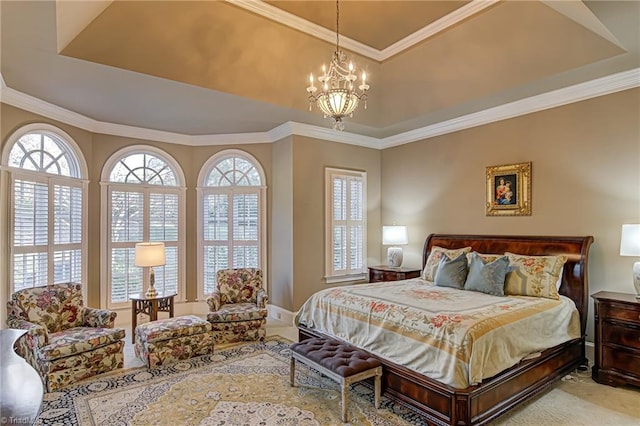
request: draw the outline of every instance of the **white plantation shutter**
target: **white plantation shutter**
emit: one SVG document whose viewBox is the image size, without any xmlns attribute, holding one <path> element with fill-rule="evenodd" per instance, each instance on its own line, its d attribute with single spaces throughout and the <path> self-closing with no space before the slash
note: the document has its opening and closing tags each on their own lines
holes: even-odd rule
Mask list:
<svg viewBox="0 0 640 426">
<path fill-rule="evenodd" d="M 166 265 L 154 267 L 155 277 L 154 287 L 160 292 L 178 294 L 178 299 L 184 299 L 181 289 L 182 259 L 181 252 L 184 242 L 181 237 L 182 215 L 184 199 L 177 185 L 181 181 L 169 163 L 167 158 L 162 158 L 160 153 L 137 151 L 133 153 L 121 155 L 110 169 L 106 171 L 109 181 L 107 188 L 109 204 L 109 238 L 108 251 L 110 253 L 107 280 L 109 284 L 107 306 L 113 308 L 124 305 L 132 295 L 144 293 L 148 284 L 148 277 L 144 269 L 134 265 L 135 243 L 149 241 L 164 242 Z"/>
<path fill-rule="evenodd" d="M 12 254 L 11 265 L 11 291 L 54 283 L 71 282 L 83 283 L 83 258 L 85 250 L 83 243 L 84 229 L 84 200 L 86 187 L 81 178 L 79 160 L 70 145 L 57 133 L 41 130 L 25 133 L 13 142 L 7 159 L 11 178 L 11 218 L 12 224 L 10 233 Z"/>
<path fill-rule="evenodd" d="M 202 230 L 202 245 L 200 251 L 201 278 L 202 286 L 200 292 L 201 297 L 209 294 L 216 288 L 216 275 L 218 270 L 230 268 L 264 268 L 263 244 L 265 230 L 263 229 L 264 215 L 262 201 L 264 189 L 260 172 L 255 163 L 249 159 L 231 155 L 221 155 L 221 159 L 210 159 L 210 168 L 205 165 L 201 183 L 205 185 L 200 194 L 202 207 L 200 219 Z"/>
<path fill-rule="evenodd" d="M 134 265 L 135 243 L 143 241 L 144 197 L 143 192 L 112 190 L 110 204 L 111 210 L 111 247 L 110 251 L 111 275 L 111 303 L 123 303 L 128 301 L 130 295 L 142 293 L 143 285 L 142 269 Z"/>
<path fill-rule="evenodd" d="M 231 268 L 260 268 L 260 209 L 258 192 L 246 193 L 244 187 L 242 193 L 237 193 L 230 189 L 226 189 L 224 194 L 208 194 L 204 196 L 204 217 L 205 217 L 203 233 L 205 246 L 203 252 L 205 293 L 211 293 L 215 288 L 217 270 Z"/>
<path fill-rule="evenodd" d="M 334 278 L 356 279 L 366 271 L 366 173 L 331 168 L 327 168 L 325 174 L 327 197 L 326 227 L 327 233 L 326 277 L 329 282 Z"/>
<path fill-rule="evenodd" d="M 177 292 L 178 288 L 178 254 L 179 198 L 177 194 L 172 194 L 150 193 L 149 197 L 150 201 L 150 215 L 149 241 L 153 241 L 164 242 L 166 263 L 164 266 L 154 268 L 155 274 L 155 288 L 161 292 Z"/>
<path fill-rule="evenodd" d="M 35 246 L 46 247 L 48 243 L 48 231 L 49 227 L 48 212 L 48 187 L 47 183 L 32 182 L 16 179 L 14 183 L 14 246 L 24 246 L 31 247 Z"/>
</svg>

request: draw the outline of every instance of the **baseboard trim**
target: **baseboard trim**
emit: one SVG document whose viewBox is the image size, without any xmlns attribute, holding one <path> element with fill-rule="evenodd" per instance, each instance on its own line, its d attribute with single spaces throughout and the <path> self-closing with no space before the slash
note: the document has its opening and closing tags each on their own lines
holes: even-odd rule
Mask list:
<svg viewBox="0 0 640 426">
<path fill-rule="evenodd" d="M 294 319 L 297 313 L 289 311 L 276 305 L 267 305 L 269 313 L 269 317 L 274 319 L 288 324 L 289 325 L 294 325 Z"/>
</svg>

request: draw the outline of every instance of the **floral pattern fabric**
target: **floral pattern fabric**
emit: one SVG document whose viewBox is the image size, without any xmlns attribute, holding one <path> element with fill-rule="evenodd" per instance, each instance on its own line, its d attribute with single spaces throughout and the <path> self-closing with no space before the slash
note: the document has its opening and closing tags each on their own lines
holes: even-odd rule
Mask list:
<svg viewBox="0 0 640 426">
<path fill-rule="evenodd" d="M 46 390 L 52 391 L 93 375 L 103 373 L 123 366 L 124 329 L 114 327 L 116 312 L 105 310 L 83 307 L 82 289 L 80 284 L 68 283 L 25 289 L 14 293 L 7 305 L 7 327 L 28 330 L 17 342 L 17 351 L 40 375 Z"/>
<path fill-rule="evenodd" d="M 267 310 L 256 306 L 255 304 L 247 303 L 238 303 L 236 304 L 230 304 L 222 305 L 220 309 L 215 312 L 211 312 L 207 314 L 207 320 L 212 323 L 219 322 L 228 322 L 243 321 L 260 320 L 266 318 L 268 314 Z"/>
<path fill-rule="evenodd" d="M 263 277 L 262 269 L 250 268 L 241 268 L 239 269 L 225 269 L 217 271 L 217 289 L 221 297 L 221 303 L 225 304 L 232 303 L 241 303 L 246 302 L 257 303 L 257 291 L 262 289 Z"/>
<path fill-rule="evenodd" d="M 189 315 L 159 320 L 139 325 L 135 330 L 135 341 L 134 350 L 136 355 L 140 358 L 151 368 L 189 358 L 213 353 L 214 343 L 210 323 L 194 315 Z"/>
<path fill-rule="evenodd" d="M 296 318 L 297 323 L 347 342 L 374 354 L 456 388 L 467 388 L 516 364 L 528 355 L 580 337 L 580 317 L 573 301 L 563 296 L 558 300 L 523 296 L 500 297 L 473 291 L 460 290 L 448 287 L 440 287 L 421 279 L 353 285 L 322 290 L 314 294 L 302 306 Z"/>
<path fill-rule="evenodd" d="M 567 256 L 528 256 L 510 253 L 505 253 L 509 259 L 510 265 L 510 271 L 507 273 L 505 281 L 505 294 L 510 295 L 516 295 L 540 297 L 558 300 L 559 298 L 558 290 L 556 286 L 564 265 L 567 259 Z"/>
<path fill-rule="evenodd" d="M 268 296 L 263 287 L 263 275 L 262 270 L 254 268 L 243 268 L 239 269 L 231 269 L 219 270 L 217 274 L 217 288 L 207 300 L 211 312 L 207 314 L 207 319 L 213 326 L 214 339 L 216 343 L 227 343 L 254 340 L 263 340 L 266 335 L 266 324 Z"/>
<path fill-rule="evenodd" d="M 433 246 L 427 259 L 422 273 L 421 278 L 428 281 L 434 281 L 436 272 L 438 268 L 441 259 L 443 255 L 451 259 L 456 259 L 461 253 L 468 253 L 471 251 L 471 247 L 467 247 L 458 249 L 447 249 L 437 246 Z"/>
<path fill-rule="evenodd" d="M 212 324 L 213 328 L 213 337 L 216 344 L 234 343 L 246 341 L 264 341 L 266 336 L 266 320 L 255 320 L 253 321 L 221 322 Z"/>
</svg>

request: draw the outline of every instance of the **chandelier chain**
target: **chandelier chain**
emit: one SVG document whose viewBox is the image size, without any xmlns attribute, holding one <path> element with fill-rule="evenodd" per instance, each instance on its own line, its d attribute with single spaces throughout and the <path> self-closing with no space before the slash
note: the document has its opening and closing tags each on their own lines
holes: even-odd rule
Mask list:
<svg viewBox="0 0 640 426">
<path fill-rule="evenodd" d="M 336 51 L 339 52 L 339 0 L 336 0 Z"/>
</svg>

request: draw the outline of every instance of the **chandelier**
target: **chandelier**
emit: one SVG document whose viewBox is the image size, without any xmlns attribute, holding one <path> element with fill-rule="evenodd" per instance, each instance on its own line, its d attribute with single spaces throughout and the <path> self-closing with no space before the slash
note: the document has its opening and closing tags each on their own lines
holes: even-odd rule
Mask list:
<svg viewBox="0 0 640 426">
<path fill-rule="evenodd" d="M 357 78 L 355 68 L 352 62 L 348 62 L 346 54 L 339 49 L 339 4 L 336 0 L 336 48 L 334 52 L 328 70 L 323 63 L 322 74 L 318 79 L 322 86 L 320 92 L 314 84 L 314 76 L 310 73 L 309 84 L 306 90 L 309 94 L 309 111 L 315 102 L 326 118 L 331 117 L 334 121 L 333 130 L 344 130 L 343 118 L 347 116 L 351 117 L 361 99 L 366 110 L 367 92 L 370 86 L 366 82 L 366 74 L 363 70 L 361 77 L 361 83 L 358 87 L 359 92 L 353 88 Z"/>
</svg>

